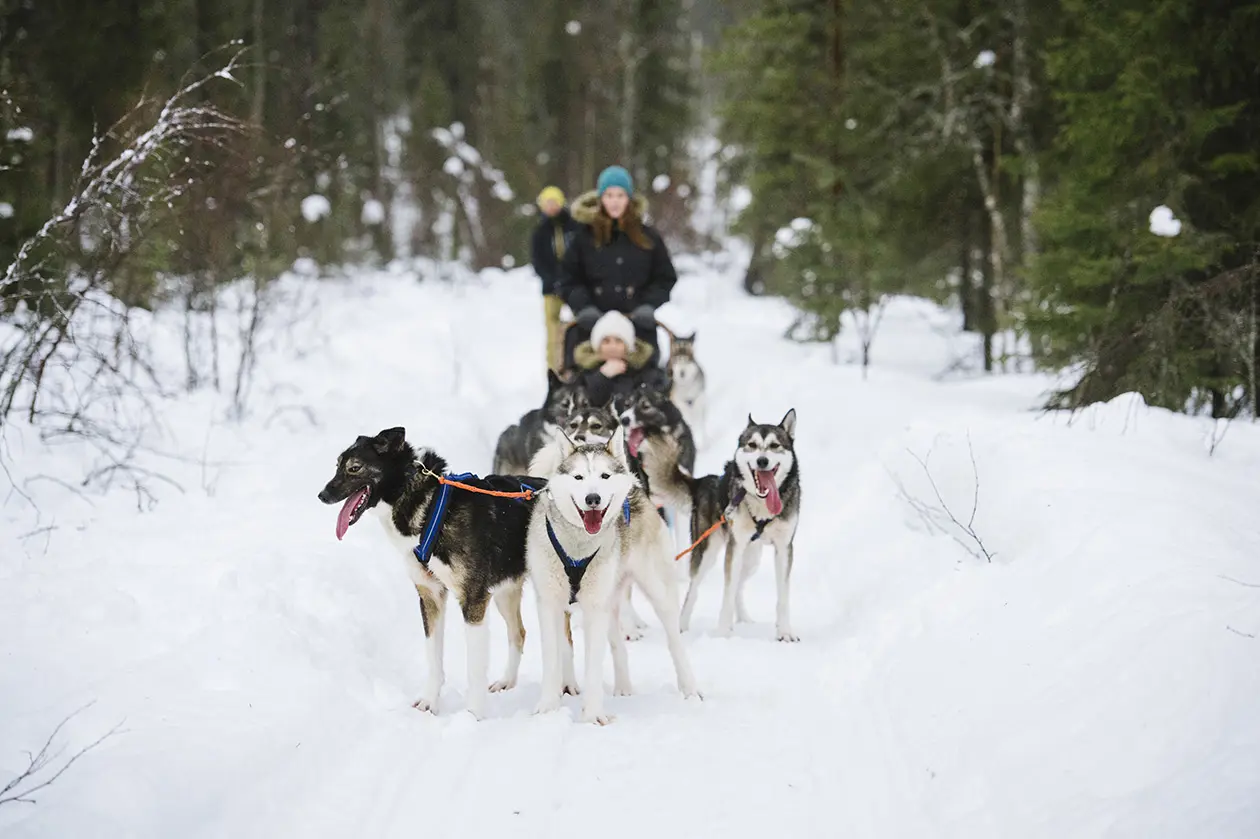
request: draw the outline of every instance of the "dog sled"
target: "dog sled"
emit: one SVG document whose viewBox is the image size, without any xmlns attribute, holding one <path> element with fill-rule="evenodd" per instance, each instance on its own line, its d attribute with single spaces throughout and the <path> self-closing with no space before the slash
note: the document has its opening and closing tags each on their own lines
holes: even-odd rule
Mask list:
<svg viewBox="0 0 1260 839">
<path fill-rule="evenodd" d="M 561 376 L 567 380 L 575 376 L 579 371 L 575 358 L 576 349 L 583 339 L 582 330 L 578 328 L 576 321 L 570 321 L 565 325 Z M 664 371 L 666 362 L 661 347 L 660 334 L 663 330 L 671 340 L 677 337 L 669 327 L 657 320 L 650 344 L 654 350 L 647 365 Z"/>
</svg>

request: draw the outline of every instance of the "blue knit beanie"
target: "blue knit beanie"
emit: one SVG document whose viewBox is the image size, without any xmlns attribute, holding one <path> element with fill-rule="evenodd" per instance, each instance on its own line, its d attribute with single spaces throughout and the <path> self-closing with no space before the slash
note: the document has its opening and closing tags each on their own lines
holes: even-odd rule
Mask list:
<svg viewBox="0 0 1260 839">
<path fill-rule="evenodd" d="M 606 168 L 599 175 L 597 182 L 597 190 L 600 196 L 610 187 L 620 187 L 625 190 L 628 196 L 633 196 L 633 184 L 629 172 L 621 166 L 614 165 Z"/>
</svg>

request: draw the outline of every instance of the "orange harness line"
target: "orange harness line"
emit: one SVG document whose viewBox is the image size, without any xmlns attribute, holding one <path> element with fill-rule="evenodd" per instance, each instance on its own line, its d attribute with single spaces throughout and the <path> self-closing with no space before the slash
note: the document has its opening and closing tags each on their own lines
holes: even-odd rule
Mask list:
<svg viewBox="0 0 1260 839">
<path fill-rule="evenodd" d="M 721 526 L 727 523 L 726 515 L 722 515 L 720 519 L 703 533 L 686 549 L 676 555 L 675 561 L 680 559 L 692 551 Z"/>
<path fill-rule="evenodd" d="M 484 489 L 448 479 L 443 476 L 437 476 L 440 483 L 474 493 L 497 497 L 516 499 L 532 500 L 535 493 L 530 490 L 526 490 L 519 492 L 507 492 L 490 490 Z"/>
</svg>

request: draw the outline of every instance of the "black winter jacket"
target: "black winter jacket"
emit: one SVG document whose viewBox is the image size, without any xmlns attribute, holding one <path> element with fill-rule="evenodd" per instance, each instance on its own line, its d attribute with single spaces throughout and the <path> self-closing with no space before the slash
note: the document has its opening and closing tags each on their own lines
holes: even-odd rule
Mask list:
<svg viewBox="0 0 1260 839">
<path fill-rule="evenodd" d="M 531 264 L 542 282 L 542 294 L 547 295 L 559 294 L 560 268 L 561 258 L 568 250 L 580 226 L 573 218 L 567 208 L 561 210 L 553 219 L 543 215 L 531 238 Z M 561 252 L 557 254 L 557 246 L 561 247 Z"/>
<path fill-rule="evenodd" d="M 677 275 L 662 237 L 652 228 L 644 223 L 643 230 L 654 246 L 649 250 L 638 246 L 616 228 L 611 241 L 602 247 L 597 247 L 590 227 L 584 223 L 577 232 L 561 266 L 560 294 L 574 314 L 591 305 L 602 312 L 616 310 L 627 314 L 643 304 L 657 309 L 669 300 Z"/>
<path fill-rule="evenodd" d="M 667 391 L 669 386 L 668 375 L 659 367 L 649 366 L 641 369 L 628 369 L 626 373 L 612 378 L 606 377 L 598 368 L 579 372 L 579 379 L 591 404 L 596 405 L 607 405 L 615 394 L 624 396 L 634 392 L 640 383 L 646 383 L 655 388 Z"/>
</svg>

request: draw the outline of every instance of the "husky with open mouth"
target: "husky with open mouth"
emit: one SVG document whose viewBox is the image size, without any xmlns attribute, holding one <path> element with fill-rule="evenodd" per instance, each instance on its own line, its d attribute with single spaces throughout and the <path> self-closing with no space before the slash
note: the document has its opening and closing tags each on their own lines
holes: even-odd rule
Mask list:
<svg viewBox="0 0 1260 839">
<path fill-rule="evenodd" d="M 627 396 L 613 399 L 613 408 L 625 430 L 630 455 L 639 460 L 649 482 L 647 486 L 653 503 L 672 512 L 671 527 L 682 529 L 680 523 L 690 510 L 689 499 L 672 498 L 658 488 L 658 481 L 670 481 L 679 469 L 690 475 L 694 470 L 696 447 L 691 430 L 679 409 L 663 391 L 643 383 Z"/>
<path fill-rule="evenodd" d="M 446 462 L 430 449 L 414 449 L 406 441 L 403 427 L 383 430 L 373 437 L 361 436 L 338 456 L 335 474 L 318 496 L 325 504 L 343 503 L 335 525 L 338 540 L 369 510 L 376 512 L 391 542 L 397 546 L 409 577 L 418 592 L 427 643 L 428 679 L 415 708 L 435 711 L 444 680 L 443 645 L 446 593 L 453 592 L 466 626 L 468 682 L 467 707 L 476 717 L 483 718 L 487 692 L 515 687 L 525 636 L 520 607 L 525 574 L 525 539 L 533 503 L 518 499 L 500 498 L 442 485 L 435 476 L 444 474 Z M 488 686 L 489 630 L 484 618 L 492 599 L 507 625 L 507 665 L 502 679 Z M 477 480 L 498 491 L 520 491 L 524 485 L 542 491 L 546 482 L 538 479 L 492 476 Z"/>
<path fill-rule="evenodd" d="M 668 531 L 629 467 L 623 432 L 619 429 L 607 443 L 580 445 L 567 443 L 563 459 L 548 480 L 548 490 L 534 505 L 526 547 L 527 566 L 537 594 L 543 661 L 543 688 L 537 712 L 545 713 L 559 708 L 563 679 L 562 666 L 569 649 L 563 631 L 564 617 L 574 603 L 581 606 L 584 627 L 583 720 L 602 725 L 612 720 L 604 711 L 603 658 L 606 638 L 613 651 L 615 695 L 631 693 L 625 641 L 617 616 L 627 587 L 633 580 L 647 596 L 664 628 L 680 691 L 686 696 L 699 696 L 680 632 L 678 602 Z"/>
<path fill-rule="evenodd" d="M 558 468 L 570 444 L 594 444 L 607 443 L 619 426 L 619 421 L 610 406 L 598 407 L 579 399 L 568 417 L 553 436 L 552 440 L 535 454 L 529 465 L 528 474 L 543 476 L 553 474 Z M 634 641 L 641 639 L 648 624 L 635 610 L 630 587 L 626 587 L 620 613 L 620 624 L 627 640 Z M 650 493 L 649 479 L 638 456 L 630 455 L 627 459 L 632 472 L 642 487 Z"/>
<path fill-rule="evenodd" d="M 717 556 L 725 554 L 725 586 L 716 632 L 730 635 L 735 621 L 749 622 L 742 590 L 758 563 L 763 545 L 774 545 L 777 598 L 776 627 L 778 640 L 792 642 L 800 640 L 791 628 L 789 586 L 793 562 L 793 542 L 798 522 L 801 494 L 798 464 L 794 448 L 796 414 L 793 408 L 775 425 L 757 423 L 749 416 L 747 426 L 741 434 L 734 457 L 726 465 L 722 474 L 695 478 L 681 469 L 657 482 L 663 495 L 676 503 L 691 502 L 691 534 L 693 541 L 726 516 L 727 521 L 693 549 L 690 559 L 690 583 L 681 614 L 681 626 L 685 632 L 690 623 L 701 583 Z M 661 440 L 646 447 L 661 446 Z"/>
</svg>

